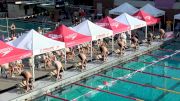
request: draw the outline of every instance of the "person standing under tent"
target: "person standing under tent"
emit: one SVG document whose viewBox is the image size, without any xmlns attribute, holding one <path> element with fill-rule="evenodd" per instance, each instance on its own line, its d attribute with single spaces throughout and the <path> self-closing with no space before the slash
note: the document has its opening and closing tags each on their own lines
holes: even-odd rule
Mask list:
<svg viewBox="0 0 180 101">
<path fill-rule="evenodd" d="M 120 38 L 120 40 L 121 38 L 124 43 L 126 49 L 127 47 L 127 40 L 126 42 L 127 38 L 126 33 L 121 33 Z"/>
<path fill-rule="evenodd" d="M 15 33 L 16 27 L 14 23 L 12 23 L 11 27 L 10 25 L 11 36 L 12 38 L 16 36 Z"/>
</svg>

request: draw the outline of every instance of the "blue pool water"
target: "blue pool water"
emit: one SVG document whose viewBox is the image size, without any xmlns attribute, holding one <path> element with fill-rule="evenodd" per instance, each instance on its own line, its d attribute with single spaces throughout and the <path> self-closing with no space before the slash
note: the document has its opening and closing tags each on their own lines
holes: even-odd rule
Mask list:
<svg viewBox="0 0 180 101">
<path fill-rule="evenodd" d="M 162 49 L 171 49 L 171 52 L 159 49 L 160 50 L 155 50 L 147 54 L 138 57 L 125 63 L 121 64 L 120 64 L 109 69 L 98 74 L 77 82 L 77 83 L 72 84 L 63 88 L 63 90 L 52 92 L 52 95 L 57 97 L 62 98 L 65 100 L 78 101 L 129 101 L 133 100 L 142 101 L 180 101 L 180 53 L 177 54 L 171 57 L 172 58 L 165 59 L 153 65 L 150 65 L 155 61 L 157 61 L 161 58 L 156 56 L 166 56 L 175 53 L 175 51 L 180 49 L 179 41 L 175 43 L 170 44 L 172 45 L 167 45 Z M 37 99 L 34 100 L 36 101 L 61 101 L 57 98 L 55 98 L 45 95 Z M 136 70 L 144 68 L 142 67 L 146 67 L 146 69 L 142 72 L 138 72 L 134 73 Z M 133 73 L 135 74 L 131 75 L 129 75 Z"/>
</svg>

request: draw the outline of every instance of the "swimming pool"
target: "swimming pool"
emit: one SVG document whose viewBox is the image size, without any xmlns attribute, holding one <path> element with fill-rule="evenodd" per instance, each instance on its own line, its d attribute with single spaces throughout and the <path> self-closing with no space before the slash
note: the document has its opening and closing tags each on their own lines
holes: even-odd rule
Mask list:
<svg viewBox="0 0 180 101">
<path fill-rule="evenodd" d="M 180 42 L 175 42 L 165 46 L 161 49 L 155 50 L 146 54 L 133 59 L 127 62 L 113 67 L 107 70 L 77 82 L 65 87 L 60 90 L 54 92 L 50 95 L 45 95 L 39 98 L 34 100 L 35 101 L 70 101 L 68 100 L 75 101 L 129 101 L 133 100 L 142 101 L 180 101 L 180 74 L 179 76 L 180 70 L 180 55 L 179 53 L 169 58 L 161 59 L 175 53 L 176 51 L 180 49 Z M 146 67 L 145 71 L 136 71 L 142 69 Z"/>
<path fill-rule="evenodd" d="M 38 22 L 27 21 L 23 20 L 13 19 L 9 19 L 8 21 L 8 25 L 11 26 L 11 25 L 13 22 L 16 26 L 16 33 L 20 33 L 25 31 L 33 29 L 37 30 L 39 28 L 37 27 L 46 28 L 51 28 L 48 30 L 53 30 L 55 28 L 55 24 L 42 23 Z M 1 34 L 5 34 L 3 35 L 7 36 L 7 23 L 5 19 L 0 19 L 0 30 Z M 10 27 L 9 29 L 10 32 Z"/>
</svg>

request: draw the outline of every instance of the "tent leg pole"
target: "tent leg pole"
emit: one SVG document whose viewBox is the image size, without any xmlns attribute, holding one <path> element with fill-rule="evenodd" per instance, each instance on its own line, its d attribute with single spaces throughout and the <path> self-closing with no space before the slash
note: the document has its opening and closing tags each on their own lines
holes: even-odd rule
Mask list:
<svg viewBox="0 0 180 101">
<path fill-rule="evenodd" d="M 7 30 L 8 40 L 9 42 L 9 31 L 8 26 L 9 28 L 8 22 L 8 18 L 6 17 L 7 26 Z"/>
<path fill-rule="evenodd" d="M 112 36 L 112 54 L 114 50 L 114 36 Z"/>
<path fill-rule="evenodd" d="M 64 61 L 65 59 L 64 63 L 65 62 L 64 68 L 66 71 L 66 67 L 67 61 L 66 63 L 67 58 L 66 53 L 66 48 L 65 50 L 65 55 L 64 59 L 65 57 Z M 64 71 L 63 70 L 63 72 L 64 72 Z"/>
<path fill-rule="evenodd" d="M 91 42 L 91 63 L 92 61 L 92 40 Z"/>
<path fill-rule="evenodd" d="M 130 35 L 130 48 L 131 46 L 131 36 L 132 38 L 131 30 L 129 31 Z"/>
<path fill-rule="evenodd" d="M 173 21 L 173 31 L 174 33 L 175 22 L 175 18 Z"/>
<path fill-rule="evenodd" d="M 34 71 L 35 67 L 35 66 L 34 62 L 35 64 L 34 60 L 34 56 L 30 58 L 32 58 L 32 74 L 33 78 L 32 85 L 34 85 L 35 79 L 35 69 Z"/>
<path fill-rule="evenodd" d="M 147 40 L 147 27 L 146 25 L 145 34 L 145 40 Z"/>
<path fill-rule="evenodd" d="M 153 26 L 153 35 L 154 33 L 154 24 Z"/>
<path fill-rule="evenodd" d="M 164 17 L 164 25 L 166 24 L 165 20 L 166 22 L 165 18 L 165 14 Z"/>
<path fill-rule="evenodd" d="M 161 28 L 161 21 L 159 24 L 159 31 Z"/>
</svg>

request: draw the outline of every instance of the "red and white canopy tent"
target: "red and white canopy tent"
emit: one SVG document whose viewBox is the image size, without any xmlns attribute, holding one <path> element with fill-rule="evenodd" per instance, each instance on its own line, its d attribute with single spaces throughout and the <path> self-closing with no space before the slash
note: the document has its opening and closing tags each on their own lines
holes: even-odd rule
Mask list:
<svg viewBox="0 0 180 101">
<path fill-rule="evenodd" d="M 0 64 L 4 64 L 10 62 L 11 62 L 22 59 L 27 57 L 31 57 L 32 55 L 32 51 L 29 50 L 19 49 L 9 45 L 1 41 L 0 42 Z"/>
<path fill-rule="evenodd" d="M 155 17 L 159 17 L 164 16 L 164 24 L 165 22 L 165 11 L 159 9 L 150 4 L 147 4 L 145 5 L 141 8 L 139 9 L 142 10 L 150 14 Z"/>
<path fill-rule="evenodd" d="M 160 18 L 156 18 L 148 13 L 142 10 L 140 10 L 134 14 L 132 15 L 135 17 L 146 22 L 148 24 L 146 25 L 151 25 L 156 24 L 160 22 Z"/>
<path fill-rule="evenodd" d="M 115 18 L 113 19 L 119 22 L 127 25 L 131 27 L 131 30 L 138 29 L 139 28 L 146 27 L 145 36 L 146 39 L 147 37 L 147 26 L 146 22 L 138 19 L 126 13 L 124 13 Z"/>
<path fill-rule="evenodd" d="M 74 31 L 73 30 L 69 28 L 64 25 L 60 25 L 60 26 L 56 28 L 56 29 L 52 31 L 47 33 L 48 34 L 45 34 L 46 37 L 59 41 L 64 42 L 66 47 L 70 47 L 85 43 L 86 42 L 90 42 L 92 40 L 91 37 L 91 36 L 84 35 Z M 65 54 L 65 66 L 66 64 L 66 52 Z"/>
<path fill-rule="evenodd" d="M 154 31 L 154 24 L 155 24 L 159 23 L 159 27 L 160 29 L 160 18 L 156 18 L 148 13 L 142 10 L 140 10 L 134 14 L 132 15 L 135 17 L 146 22 L 147 25 L 153 25 L 153 33 Z"/>
<path fill-rule="evenodd" d="M 105 37 L 109 37 L 113 35 L 113 31 L 99 26 L 95 24 L 88 20 L 86 20 L 76 26 L 72 28 L 74 29 L 74 31 L 81 33 L 85 35 L 93 37 L 92 38 L 91 44 L 92 46 L 92 41 L 105 38 Z M 92 58 L 92 47 L 91 49 L 91 60 Z"/>
<path fill-rule="evenodd" d="M 47 33 L 48 34 L 45 34 L 46 37 L 59 41 L 64 42 L 66 47 L 70 47 L 85 43 L 86 42 L 90 42 L 91 40 L 91 36 L 84 35 L 74 31 L 73 30 L 69 28 L 64 25 L 60 25 L 60 26 L 56 28 L 56 29 L 52 31 Z"/>
<path fill-rule="evenodd" d="M 35 80 L 34 67 L 34 56 L 37 55 L 45 53 L 52 51 L 53 51 L 65 48 L 65 46 L 64 42 L 60 42 L 55 40 L 53 40 L 44 36 L 40 34 L 34 30 L 33 29 L 29 31 L 25 34 L 24 34 L 15 40 L 8 42 L 8 44 L 18 48 L 30 50 L 32 51 L 32 60 L 33 64 L 32 62 L 33 67 L 32 65 L 33 75 L 33 80 Z"/>
<path fill-rule="evenodd" d="M 129 29 L 130 31 L 130 26 L 124 24 L 116 21 L 110 17 L 106 16 L 108 17 L 103 18 L 96 22 L 96 24 L 102 27 L 112 30 L 114 35 L 117 34 L 128 31 Z M 113 46 L 114 43 L 112 39 L 112 50 L 114 50 L 114 44 Z"/>
<path fill-rule="evenodd" d="M 116 21 L 110 17 L 106 16 L 108 17 L 103 18 L 96 22 L 96 24 L 102 27 L 109 29 L 113 31 L 113 34 L 116 34 L 128 31 L 129 29 L 130 31 L 130 26 L 127 25 L 119 22 L 117 21 Z"/>
</svg>

